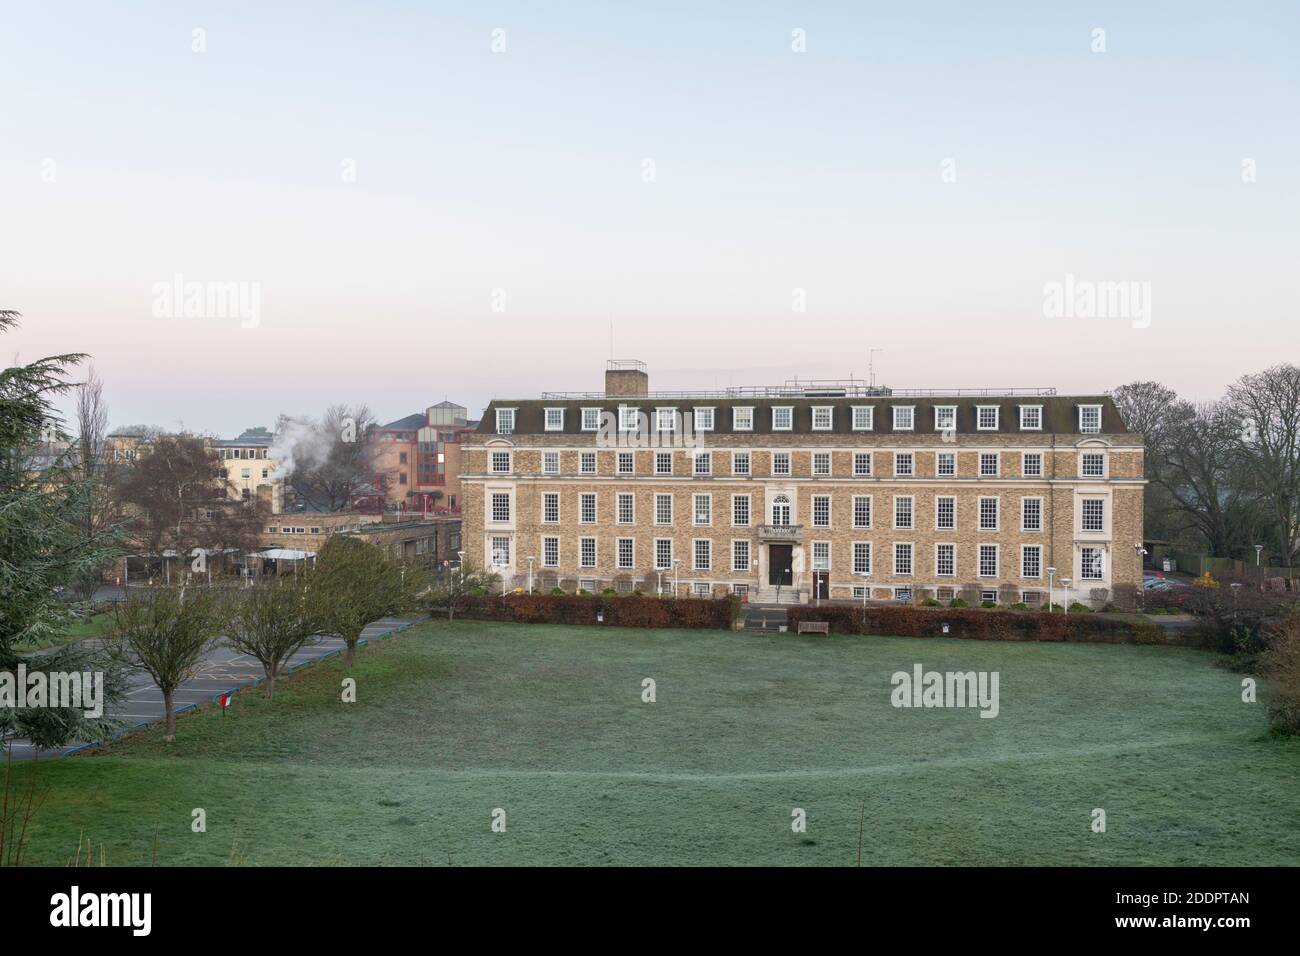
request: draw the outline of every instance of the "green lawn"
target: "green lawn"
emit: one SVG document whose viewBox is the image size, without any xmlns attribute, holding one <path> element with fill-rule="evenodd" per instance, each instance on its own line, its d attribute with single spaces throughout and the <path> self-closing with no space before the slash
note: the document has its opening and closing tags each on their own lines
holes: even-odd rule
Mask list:
<svg viewBox="0 0 1300 956">
<path fill-rule="evenodd" d="M 56 638 L 39 648 L 20 647 L 20 651 L 27 652 L 45 650 L 83 640 L 107 635 L 114 625 L 114 615 L 110 612 L 104 612 L 93 615 L 88 623 L 78 619 Z"/>
<path fill-rule="evenodd" d="M 1300 743 L 1267 738 L 1265 705 L 1240 703 L 1240 680 L 1204 652 L 1160 647 L 1036 644 L 507 625 L 470 622 L 420 626 L 364 651 L 354 666 L 359 702 L 340 703 L 341 662 L 336 658 L 282 687 L 273 705 L 246 691 L 226 715 L 210 711 L 183 717 L 173 746 L 151 730 L 98 755 L 43 763 L 40 774 L 52 790 L 29 836 L 31 862 L 62 863 L 84 834 L 105 845 L 110 863 L 149 863 L 156 829 L 160 864 L 474 864 L 853 864 L 861 835 L 863 864 L 1300 864 Z M 890 675 L 918 663 L 935 670 L 998 670 L 1002 712 L 983 720 L 975 710 L 901 710 L 890 706 Z M 1107 812 L 1107 833 L 1090 832 L 1090 813 L 1098 806 Z M 206 809 L 208 833 L 191 833 L 191 809 Z M 807 834 L 790 832 L 794 807 L 807 810 Z M 657 702 L 641 703 L 641 680 L 656 680 Z M 490 814 L 505 808 L 507 832 L 491 833 Z"/>
</svg>

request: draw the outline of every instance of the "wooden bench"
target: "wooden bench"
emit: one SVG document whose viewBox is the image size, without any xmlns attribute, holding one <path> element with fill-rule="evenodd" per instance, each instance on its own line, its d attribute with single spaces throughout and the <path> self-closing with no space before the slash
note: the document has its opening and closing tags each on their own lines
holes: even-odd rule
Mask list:
<svg viewBox="0 0 1300 956">
<path fill-rule="evenodd" d="M 810 633 L 829 634 L 829 622 L 804 621 L 798 621 L 798 634 Z"/>
</svg>

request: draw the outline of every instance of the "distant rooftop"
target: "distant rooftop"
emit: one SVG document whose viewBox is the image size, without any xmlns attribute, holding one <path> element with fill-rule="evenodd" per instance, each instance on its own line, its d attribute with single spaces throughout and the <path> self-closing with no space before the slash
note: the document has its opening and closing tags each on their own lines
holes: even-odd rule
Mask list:
<svg viewBox="0 0 1300 956">
<path fill-rule="evenodd" d="M 212 445 L 216 447 L 271 447 L 273 440 L 271 437 L 256 436 L 258 437 L 244 437 L 232 439 L 216 439 L 212 441 Z"/>
<path fill-rule="evenodd" d="M 426 418 L 424 414 L 420 413 L 415 413 L 380 426 L 380 429 L 385 431 L 394 430 L 414 430 L 423 427 L 426 423 Z"/>
</svg>

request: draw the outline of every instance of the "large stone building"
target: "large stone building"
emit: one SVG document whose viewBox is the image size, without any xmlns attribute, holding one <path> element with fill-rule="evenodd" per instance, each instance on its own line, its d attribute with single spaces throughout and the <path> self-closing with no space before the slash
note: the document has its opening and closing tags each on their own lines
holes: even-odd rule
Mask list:
<svg viewBox="0 0 1300 956">
<path fill-rule="evenodd" d="M 1054 390 L 904 391 L 849 382 L 689 393 L 651 393 L 642 363 L 610 362 L 604 392 L 544 394 L 540 399 L 494 400 L 463 446 L 464 541 L 468 559 L 501 572 L 507 586 L 632 590 L 708 594 L 735 592 L 761 601 L 952 599 L 1038 604 L 1048 597 L 1098 603 L 1130 597 L 1140 585 L 1144 470 L 1141 437 L 1128 431 L 1108 396 L 1057 396 Z"/>
</svg>

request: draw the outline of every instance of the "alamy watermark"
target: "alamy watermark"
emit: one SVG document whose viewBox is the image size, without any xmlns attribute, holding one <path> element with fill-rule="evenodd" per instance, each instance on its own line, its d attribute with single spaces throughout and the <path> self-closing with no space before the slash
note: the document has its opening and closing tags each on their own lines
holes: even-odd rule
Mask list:
<svg viewBox="0 0 1300 956">
<path fill-rule="evenodd" d="M 212 282 L 186 281 L 182 274 L 176 273 L 170 282 L 156 282 L 152 288 L 152 313 L 156 318 L 213 319 L 238 319 L 242 328 L 257 328 L 260 324 L 261 283 L 242 281 Z"/>
<path fill-rule="evenodd" d="M 1077 279 L 1074 274 L 1068 273 L 1063 282 L 1051 281 L 1044 284 L 1043 314 L 1046 318 L 1117 319 L 1130 319 L 1133 328 L 1144 329 L 1151 325 L 1151 283 L 1147 281 L 1097 281 Z"/>
<path fill-rule="evenodd" d="M 14 671 L 0 671 L 0 709 L 61 709 L 66 708 L 82 710 L 86 718 L 95 719 L 103 716 L 104 698 L 104 672 L 28 672 L 25 664 L 20 662 Z"/>
<path fill-rule="evenodd" d="M 637 408 L 619 408 L 618 413 L 603 411 L 600 415 L 595 444 L 599 448 L 646 449 L 701 448 L 705 446 L 704 431 L 700 431 L 693 412 L 682 412 L 675 408 L 654 409 L 653 416 Z"/>
<path fill-rule="evenodd" d="M 56 893 L 51 898 L 50 926 L 58 928 L 99 927 L 129 927 L 135 937 L 149 936 L 151 929 L 151 894 L 138 892 L 108 893 L 83 892 L 74 884 L 67 893 Z"/>
<path fill-rule="evenodd" d="M 995 718 L 999 712 L 999 671 L 949 672 L 925 671 L 922 664 L 916 663 L 911 672 L 897 671 L 891 676 L 891 704 L 896 708 L 979 708 L 981 718 Z"/>
</svg>

